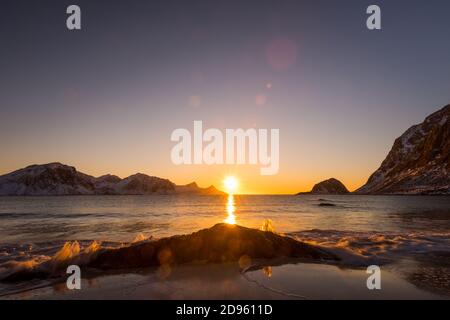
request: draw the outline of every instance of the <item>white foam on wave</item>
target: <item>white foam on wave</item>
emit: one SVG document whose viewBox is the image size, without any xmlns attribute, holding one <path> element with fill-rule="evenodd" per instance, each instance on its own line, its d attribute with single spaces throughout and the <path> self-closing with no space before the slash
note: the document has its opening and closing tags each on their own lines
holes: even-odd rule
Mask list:
<svg viewBox="0 0 450 320">
<path fill-rule="evenodd" d="M 354 265 L 357 264 L 365 265 L 369 263 L 384 264 L 406 257 L 411 257 L 420 254 L 446 253 L 450 255 L 450 233 L 432 233 L 414 232 L 402 234 L 391 233 L 369 232 L 342 231 L 332 230 L 318 230 L 313 230 L 291 233 L 290 235 L 300 241 L 313 245 L 321 247 L 338 255 L 342 260 L 344 264 Z"/>
<path fill-rule="evenodd" d="M 31 252 L 20 252 L 15 255 L 15 258 L 0 264 L 0 281 L 9 278 L 14 275 L 21 273 L 26 273 L 39 272 L 46 273 L 50 275 L 60 271 L 61 270 L 71 264 L 84 265 L 88 263 L 92 258 L 102 247 L 100 242 L 92 241 L 90 244 L 83 247 L 78 241 L 67 241 L 57 252 L 52 255 L 35 255 Z"/>
<path fill-rule="evenodd" d="M 137 234 L 136 236 L 131 243 L 133 244 L 147 241 L 151 240 L 154 238 L 151 236 L 146 236 L 142 233 Z"/>
</svg>

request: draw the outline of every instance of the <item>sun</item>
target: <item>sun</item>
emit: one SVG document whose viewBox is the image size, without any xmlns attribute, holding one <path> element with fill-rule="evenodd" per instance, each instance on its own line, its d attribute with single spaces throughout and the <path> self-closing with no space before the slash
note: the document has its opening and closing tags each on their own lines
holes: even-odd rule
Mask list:
<svg viewBox="0 0 450 320">
<path fill-rule="evenodd" d="M 229 194 L 234 194 L 237 189 L 239 184 L 237 179 L 233 176 L 229 176 L 224 179 L 223 183 L 226 190 Z"/>
</svg>

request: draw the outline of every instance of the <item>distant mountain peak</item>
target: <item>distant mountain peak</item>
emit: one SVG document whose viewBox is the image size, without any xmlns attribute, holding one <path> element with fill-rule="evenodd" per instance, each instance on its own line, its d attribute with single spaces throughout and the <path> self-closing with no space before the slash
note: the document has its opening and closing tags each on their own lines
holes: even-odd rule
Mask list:
<svg viewBox="0 0 450 320">
<path fill-rule="evenodd" d="M 176 186 L 176 189 L 177 193 L 190 193 L 206 195 L 224 195 L 225 193 L 212 186 L 205 188 L 200 188 L 196 182 L 193 182 L 186 185 L 178 186 Z"/>
<path fill-rule="evenodd" d="M 199 188 L 195 182 L 185 186 L 177 186 L 170 180 L 148 175 L 141 173 L 137 173 L 123 179 L 117 176 L 109 174 L 103 175 L 97 178 L 77 171 L 75 167 L 66 165 L 58 162 L 39 165 L 34 164 L 7 174 L 0 176 L 0 195 L 93 195 L 121 195 L 125 194 L 134 195 L 159 194 L 176 194 L 180 193 L 189 194 L 217 194 L 221 193 L 217 189 Z"/>
<path fill-rule="evenodd" d="M 32 171 L 39 172 L 37 171 L 50 170 L 63 169 L 67 170 L 76 171 L 75 167 L 62 164 L 63 163 L 55 162 L 51 162 L 53 163 L 41 164 L 35 164 L 27 166 L 24 168 L 14 171 L 15 172 Z"/>
<path fill-rule="evenodd" d="M 188 184 L 185 186 L 188 187 L 198 188 L 198 186 L 196 182 L 193 182 Z"/>
</svg>

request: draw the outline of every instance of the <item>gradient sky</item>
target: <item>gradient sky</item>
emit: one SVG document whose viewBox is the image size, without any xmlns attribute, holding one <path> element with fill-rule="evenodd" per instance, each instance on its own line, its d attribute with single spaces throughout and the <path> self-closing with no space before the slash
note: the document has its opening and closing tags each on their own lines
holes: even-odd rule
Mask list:
<svg viewBox="0 0 450 320">
<path fill-rule="evenodd" d="M 220 187 L 224 176 L 232 174 L 239 178 L 243 193 L 290 193 L 309 190 L 315 182 L 332 177 L 338 178 L 352 190 L 362 185 L 385 157 L 395 139 L 411 126 L 450 102 L 450 1 L 312 0 L 308 1 L 164 0 L 153 1 L 45 0 L 36 1 L 2 0 L 0 9 L 0 175 L 28 165 L 56 161 L 75 166 L 78 170 L 97 176 L 111 172 L 122 177 L 138 172 L 168 178 L 180 185 L 196 180 L 202 186 L 213 184 Z M 205 127 L 226 128 L 280 128 L 280 170 L 277 176 L 261 177 L 258 166 L 174 166 L 170 159 L 170 133 L 177 128 L 192 128 L 194 120 L 203 120 Z M 82 31 L 66 30 L 66 6 L 77 3 L 82 9 Z M 369 31 L 366 27 L 366 7 L 377 3 L 382 9 L 382 31 Z"/>
</svg>

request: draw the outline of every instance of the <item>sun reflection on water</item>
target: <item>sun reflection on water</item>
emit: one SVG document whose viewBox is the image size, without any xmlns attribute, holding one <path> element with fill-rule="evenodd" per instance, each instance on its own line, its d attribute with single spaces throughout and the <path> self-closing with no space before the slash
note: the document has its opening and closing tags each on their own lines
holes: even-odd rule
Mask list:
<svg viewBox="0 0 450 320">
<path fill-rule="evenodd" d="M 232 224 L 232 225 L 236 224 L 236 217 L 234 213 L 235 213 L 235 206 L 233 194 L 229 194 L 228 196 L 227 207 L 227 212 L 228 216 L 227 217 L 224 221 L 225 223 Z"/>
</svg>

